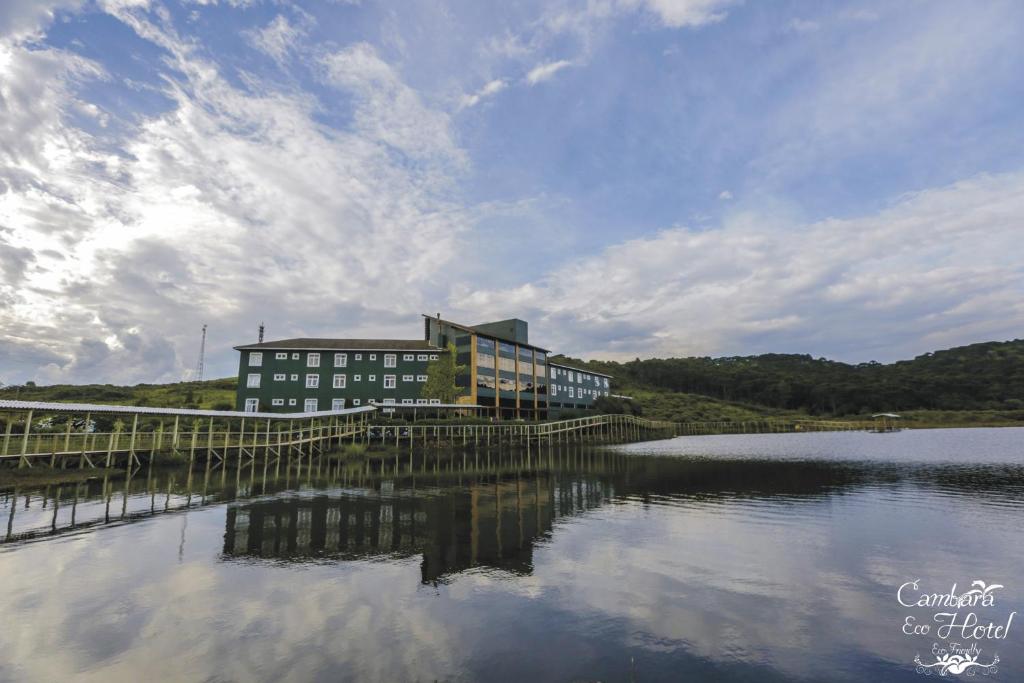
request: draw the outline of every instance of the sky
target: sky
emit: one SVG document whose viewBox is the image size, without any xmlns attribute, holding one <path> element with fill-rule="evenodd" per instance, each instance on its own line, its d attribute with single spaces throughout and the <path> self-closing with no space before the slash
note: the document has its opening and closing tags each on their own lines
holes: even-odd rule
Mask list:
<svg viewBox="0 0 1024 683">
<path fill-rule="evenodd" d="M 237 374 L 237 344 L 255 342 L 261 321 L 268 337 L 420 338 L 422 312 L 469 323 L 515 317 L 530 321 L 532 342 L 575 357 L 608 359 L 785 352 L 856 362 L 897 360 L 961 344 L 1024 337 L 1024 2 L 1009 1 L 635 0 L 444 1 L 127 0 L 3 0 L 0 4 L 0 383 L 166 382 L 193 376 L 203 324 L 208 324 L 206 378 Z"/>
</svg>

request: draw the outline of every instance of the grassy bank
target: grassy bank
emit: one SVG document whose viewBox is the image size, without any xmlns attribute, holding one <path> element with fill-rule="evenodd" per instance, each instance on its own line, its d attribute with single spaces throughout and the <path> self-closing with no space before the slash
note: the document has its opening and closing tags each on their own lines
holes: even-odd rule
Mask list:
<svg viewBox="0 0 1024 683">
<path fill-rule="evenodd" d="M 232 377 L 201 382 L 186 382 L 167 384 L 141 384 L 133 386 L 98 385 L 61 385 L 8 387 L 0 388 L 0 398 L 37 401 L 99 403 L 138 406 L 230 410 L 234 408 L 236 380 Z M 773 418 L 807 418 L 853 420 L 870 419 L 870 414 L 812 414 L 754 404 L 717 399 L 708 396 L 629 384 L 614 387 L 616 393 L 632 396 L 640 406 L 642 416 L 650 419 L 680 422 L 747 422 Z M 1024 426 L 1024 409 L 984 410 L 914 410 L 898 411 L 904 418 L 904 426 L 920 428 L 937 427 Z M 485 419 L 472 418 L 453 422 L 467 424 L 487 423 Z M 379 414 L 373 422 L 384 425 L 393 422 Z M 444 424 L 454 424 L 446 421 L 429 421 Z M 592 364 L 579 362 L 584 368 Z M 596 371 L 601 364 L 593 364 Z"/>
<path fill-rule="evenodd" d="M 235 377 L 199 382 L 186 382 L 166 384 L 142 384 L 131 386 L 121 386 L 106 384 L 30 386 L 15 386 L 0 388 L 0 399 L 51 402 L 74 402 L 153 407 L 234 410 L 236 382 Z"/>
</svg>

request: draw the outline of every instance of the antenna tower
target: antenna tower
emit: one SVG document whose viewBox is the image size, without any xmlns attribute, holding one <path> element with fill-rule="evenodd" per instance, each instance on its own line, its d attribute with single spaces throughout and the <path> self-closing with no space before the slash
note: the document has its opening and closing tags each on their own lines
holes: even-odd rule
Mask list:
<svg viewBox="0 0 1024 683">
<path fill-rule="evenodd" d="M 264 339 L 264 332 L 265 326 L 263 322 L 261 322 L 259 326 L 258 341 L 260 343 L 262 343 Z"/>
<path fill-rule="evenodd" d="M 205 323 L 202 328 L 202 335 L 200 348 L 193 381 L 203 381 L 205 353 L 205 346 L 207 331 L 207 326 Z"/>
</svg>

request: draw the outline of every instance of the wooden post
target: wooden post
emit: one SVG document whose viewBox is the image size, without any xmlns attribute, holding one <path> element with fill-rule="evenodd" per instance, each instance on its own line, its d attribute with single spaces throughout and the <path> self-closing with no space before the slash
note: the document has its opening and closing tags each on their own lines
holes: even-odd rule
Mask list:
<svg viewBox="0 0 1024 683">
<path fill-rule="evenodd" d="M 179 444 L 179 422 L 180 416 L 175 416 L 174 427 L 172 439 L 172 450 L 177 451 Z"/>
<path fill-rule="evenodd" d="M 194 420 L 192 426 L 192 431 L 190 444 L 189 465 L 189 471 L 191 472 L 194 461 L 199 422 L 198 420 Z"/>
<path fill-rule="evenodd" d="M 67 425 L 65 435 L 65 439 L 64 443 L 63 452 L 67 453 L 70 448 L 70 440 L 72 425 L 72 416 L 69 415 L 67 419 Z"/>
<path fill-rule="evenodd" d="M 6 421 L 6 427 L 4 439 L 3 450 L 3 454 L 5 457 L 8 453 L 10 439 L 12 430 L 13 420 L 14 419 L 13 414 L 8 414 Z"/>
<path fill-rule="evenodd" d="M 108 445 L 106 456 L 105 467 L 108 468 L 111 466 L 111 460 L 112 452 L 114 447 L 115 435 L 120 429 L 120 422 L 116 423 L 113 431 L 109 434 Z"/>
<path fill-rule="evenodd" d="M 31 427 L 31 423 L 33 415 L 33 410 L 30 409 L 26 415 L 25 426 L 22 442 L 21 453 L 19 459 L 19 469 L 28 463 L 27 459 L 25 456 L 28 449 L 28 444 Z"/>
<path fill-rule="evenodd" d="M 136 458 L 135 453 L 135 448 L 137 435 L 138 421 L 138 414 L 136 413 L 133 419 L 132 432 L 129 445 L 128 468 L 128 472 L 131 473 L 132 459 Z"/>
</svg>

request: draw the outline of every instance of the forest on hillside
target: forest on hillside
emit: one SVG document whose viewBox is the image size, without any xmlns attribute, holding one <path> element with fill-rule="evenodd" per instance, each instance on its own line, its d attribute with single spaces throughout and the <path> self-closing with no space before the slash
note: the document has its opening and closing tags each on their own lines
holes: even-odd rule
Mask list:
<svg viewBox="0 0 1024 683">
<path fill-rule="evenodd" d="M 924 354 L 911 360 L 885 364 L 875 362 L 850 364 L 805 355 L 781 354 L 713 358 L 699 357 L 635 360 L 623 363 L 593 361 L 583 365 L 615 376 L 615 390 L 648 389 L 696 394 L 723 400 L 815 414 L 847 415 L 900 410 L 1024 410 L 1024 339 L 1005 342 L 987 342 Z"/>
</svg>

